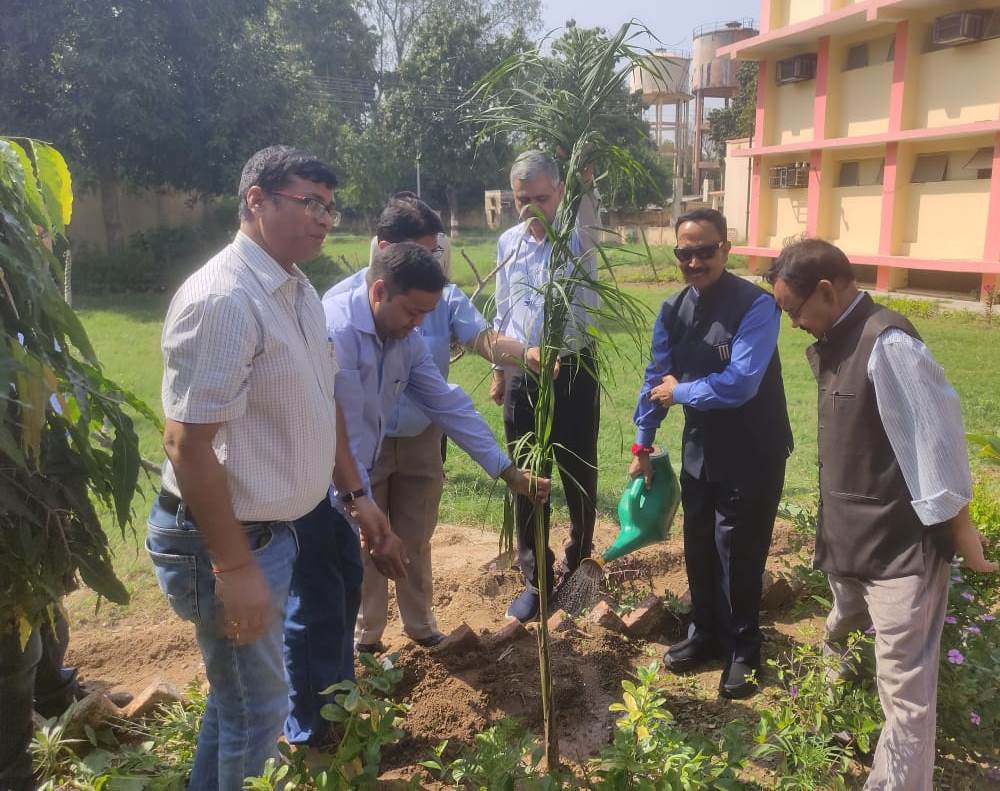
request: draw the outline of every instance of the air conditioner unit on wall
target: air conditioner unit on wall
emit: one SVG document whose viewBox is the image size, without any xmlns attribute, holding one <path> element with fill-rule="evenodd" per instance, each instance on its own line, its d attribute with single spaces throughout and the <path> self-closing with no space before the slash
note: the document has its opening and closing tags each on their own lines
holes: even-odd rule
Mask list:
<svg viewBox="0 0 1000 791">
<path fill-rule="evenodd" d="M 776 83 L 785 84 L 809 80 L 815 77 L 816 72 L 817 54 L 809 53 L 778 61 L 776 65 Z"/>
<path fill-rule="evenodd" d="M 931 31 L 931 40 L 933 45 L 942 47 L 953 46 L 978 41 L 984 37 L 990 12 L 986 11 L 964 11 L 945 15 L 935 18 Z"/>
<path fill-rule="evenodd" d="M 809 162 L 798 162 L 784 165 L 769 168 L 769 175 L 768 184 L 771 189 L 792 189 L 808 187 Z"/>
</svg>

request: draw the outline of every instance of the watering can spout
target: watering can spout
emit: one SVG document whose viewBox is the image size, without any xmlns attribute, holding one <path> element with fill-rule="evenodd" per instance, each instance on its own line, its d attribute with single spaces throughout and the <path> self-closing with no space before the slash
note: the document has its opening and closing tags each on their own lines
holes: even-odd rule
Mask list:
<svg viewBox="0 0 1000 791">
<path fill-rule="evenodd" d="M 666 539 L 669 535 L 671 524 L 680 501 L 679 483 L 666 451 L 660 451 L 650 457 L 654 472 L 650 489 L 646 491 L 643 477 L 633 479 L 628 485 L 619 502 L 618 511 L 620 530 L 614 542 L 602 556 L 604 562 L 620 558 L 638 549 Z"/>
</svg>

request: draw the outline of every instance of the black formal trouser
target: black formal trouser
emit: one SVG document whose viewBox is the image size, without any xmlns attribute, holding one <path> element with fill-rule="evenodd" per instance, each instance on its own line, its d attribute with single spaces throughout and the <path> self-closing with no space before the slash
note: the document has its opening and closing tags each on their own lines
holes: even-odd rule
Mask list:
<svg viewBox="0 0 1000 791">
<path fill-rule="evenodd" d="M 730 659 L 759 667 L 761 638 L 759 626 L 759 614 L 763 573 L 770 546 L 774 522 L 783 485 L 785 465 L 783 461 L 769 469 L 759 470 L 752 482 L 738 484 L 700 479 L 683 472 L 680 476 L 684 517 L 685 561 L 692 603 L 692 622 L 689 635 L 717 643 Z"/>
<path fill-rule="evenodd" d="M 570 540 L 565 547 L 565 565 L 569 571 L 574 571 L 582 559 L 591 556 L 596 515 L 597 469 L 597 443 L 600 415 L 600 391 L 596 378 L 596 361 L 591 350 L 581 352 L 581 358 L 567 357 L 561 361 L 560 373 L 555 382 L 555 406 L 552 433 L 555 460 L 559 469 L 571 522 Z M 504 414 L 505 433 L 512 457 L 518 458 L 513 446 L 517 440 L 534 429 L 534 409 L 537 391 L 537 384 L 522 373 L 512 378 L 505 393 Z M 538 586 L 534 537 L 534 505 L 527 498 L 517 497 L 515 503 L 519 565 L 527 585 Z M 552 586 L 553 552 L 546 549 L 547 585 Z M 550 506 L 546 504 L 543 512 L 547 545 L 549 532 Z"/>
</svg>

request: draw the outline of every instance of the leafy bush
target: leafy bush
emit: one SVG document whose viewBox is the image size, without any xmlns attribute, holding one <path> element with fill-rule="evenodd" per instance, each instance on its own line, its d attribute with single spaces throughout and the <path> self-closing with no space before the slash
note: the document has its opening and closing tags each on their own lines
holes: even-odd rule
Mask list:
<svg viewBox="0 0 1000 791">
<path fill-rule="evenodd" d="M 307 751 L 291 749 L 287 744 L 280 745 L 281 759 L 269 759 L 261 776 L 247 779 L 245 787 L 251 791 L 275 791 L 286 787 L 322 791 L 341 791 L 376 788 L 383 747 L 398 742 L 403 735 L 397 724 L 408 708 L 389 699 L 392 689 L 402 677 L 402 671 L 393 665 L 397 654 L 378 658 L 370 654 L 361 654 L 362 672 L 356 681 L 343 681 L 322 691 L 323 695 L 334 694 L 334 702 L 323 706 L 320 715 L 336 724 L 339 740 L 330 754 L 326 768 L 318 769 L 307 764 Z"/>
<path fill-rule="evenodd" d="M 66 736 L 66 723 L 71 715 L 71 711 L 49 721 L 37 731 L 31 745 L 34 765 L 44 791 L 66 788 L 93 789 L 112 788 L 183 789 L 192 764 L 205 701 L 197 687 L 191 686 L 184 702 L 161 707 L 144 723 L 123 722 L 119 723 L 121 738 L 112 730 L 95 731 L 88 726 L 85 730 L 87 739 L 71 739 Z"/>
<path fill-rule="evenodd" d="M 883 720 L 878 698 L 870 686 L 853 683 L 840 675 L 843 667 L 860 667 L 863 648 L 871 643 L 869 639 L 857 633 L 850 638 L 844 655 L 824 655 L 820 649 L 810 646 L 799 646 L 783 661 L 769 660 L 768 664 L 775 669 L 779 686 L 785 691 L 777 704 L 763 711 L 756 736 L 759 756 L 776 754 L 779 758 L 778 788 L 793 791 L 821 788 L 845 789 L 843 776 L 856 749 L 866 754 L 874 748 L 874 737 Z"/>
<path fill-rule="evenodd" d="M 73 288 L 76 293 L 93 294 L 172 291 L 177 288 L 187 276 L 218 251 L 232 233 L 231 229 L 207 224 L 199 228 L 163 227 L 133 234 L 121 251 L 104 253 L 88 245 L 81 245 L 73 259 Z"/>
<path fill-rule="evenodd" d="M 453 786 L 500 791 L 512 791 L 516 789 L 539 789 L 560 787 L 557 779 L 542 774 L 539 768 L 544 751 L 532 734 L 517 721 L 504 719 L 482 733 L 476 735 L 472 745 L 462 750 L 458 758 L 449 762 L 444 756 L 449 741 L 443 741 L 434 749 L 434 758 L 420 763 L 436 780 Z"/>
<path fill-rule="evenodd" d="M 954 566 L 947 613 L 942 638 L 938 691 L 938 745 L 959 756 L 1000 756 L 1000 626 L 983 597 L 969 583 L 969 576 L 980 576 Z M 990 593 L 995 596 L 995 581 Z"/>
<path fill-rule="evenodd" d="M 622 702 L 613 704 L 610 710 L 622 713 L 616 722 L 613 743 L 602 752 L 596 763 L 596 781 L 589 784 L 591 788 L 613 790 L 639 788 L 684 789 L 712 788 L 719 789 L 742 789 L 736 775 L 748 757 L 746 746 L 749 740 L 743 726 L 732 722 L 723 729 L 718 740 L 712 741 L 696 735 L 688 734 L 674 726 L 672 715 L 666 706 L 656 663 L 637 669 L 635 682 L 624 680 Z"/>
<path fill-rule="evenodd" d="M 931 318 L 937 316 L 941 313 L 940 305 L 936 302 L 930 300 L 895 297 L 875 296 L 874 301 L 908 318 Z"/>
</svg>

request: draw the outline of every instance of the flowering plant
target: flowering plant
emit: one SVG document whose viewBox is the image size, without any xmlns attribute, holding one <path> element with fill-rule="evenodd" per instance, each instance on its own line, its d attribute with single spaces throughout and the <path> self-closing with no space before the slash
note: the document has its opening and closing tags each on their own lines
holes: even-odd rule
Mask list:
<svg viewBox="0 0 1000 791">
<path fill-rule="evenodd" d="M 1000 624 L 981 594 L 970 586 L 968 572 L 955 566 L 952 570 L 948 612 L 945 617 L 940 656 L 940 675 L 938 687 L 938 748 L 959 755 L 1000 756 Z"/>
</svg>

